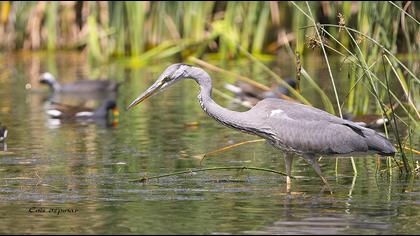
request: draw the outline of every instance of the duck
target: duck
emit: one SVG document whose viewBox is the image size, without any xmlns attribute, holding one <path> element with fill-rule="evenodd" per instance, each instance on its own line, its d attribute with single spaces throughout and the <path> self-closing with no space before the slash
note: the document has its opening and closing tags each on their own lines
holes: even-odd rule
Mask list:
<svg viewBox="0 0 420 236">
<path fill-rule="evenodd" d="M 58 119 L 70 120 L 74 119 L 81 120 L 88 120 L 90 119 L 97 120 L 101 119 L 105 120 L 109 118 L 110 110 L 114 116 L 118 115 L 117 105 L 115 100 L 106 100 L 96 109 L 87 108 L 82 106 L 76 106 L 59 103 L 54 101 L 50 102 L 49 107 L 46 112 L 51 118 Z"/>
<path fill-rule="evenodd" d="M 381 115 L 376 114 L 372 114 L 354 115 L 350 113 L 344 113 L 342 118 L 356 123 L 364 127 L 374 129 L 383 129 L 385 124 L 385 126 L 389 125 L 389 120 Z"/>
<path fill-rule="evenodd" d="M 274 85 L 270 91 L 264 91 L 262 94 L 262 95 L 261 99 L 270 98 L 278 98 L 280 97 L 276 94 L 282 94 L 287 96 L 291 96 L 291 94 L 289 90 L 285 87 L 280 85 Z M 286 83 L 290 85 L 292 88 L 296 89 L 297 87 L 297 83 L 295 79 L 289 77 L 285 79 Z"/>
<path fill-rule="evenodd" d="M 7 138 L 8 130 L 5 126 L 0 126 L 0 142 L 5 142 L 6 138 Z"/>
<path fill-rule="evenodd" d="M 60 84 L 52 74 L 48 72 L 44 72 L 40 77 L 39 83 L 44 84 L 49 86 L 51 90 L 55 93 L 73 93 L 77 94 L 84 93 L 100 93 L 113 92 L 117 92 L 118 88 L 121 83 L 111 80 L 80 80 L 73 82 L 64 84 Z"/>
<path fill-rule="evenodd" d="M 237 81 L 235 85 L 229 84 L 225 84 L 225 88 L 230 91 L 234 93 L 236 97 L 237 97 L 242 101 L 248 103 L 253 106 L 260 101 L 267 98 L 280 98 L 278 94 L 282 94 L 290 97 L 290 91 L 286 87 L 279 85 L 273 85 L 269 91 L 265 91 L 254 86 L 253 85 L 243 81 Z M 293 88 L 297 89 L 297 83 L 295 79 L 289 77 L 284 80 Z"/>
</svg>

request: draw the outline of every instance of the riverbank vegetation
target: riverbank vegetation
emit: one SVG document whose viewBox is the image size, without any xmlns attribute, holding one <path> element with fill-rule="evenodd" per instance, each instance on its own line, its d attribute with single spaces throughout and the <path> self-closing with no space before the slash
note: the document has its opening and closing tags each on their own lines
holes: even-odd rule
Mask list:
<svg viewBox="0 0 420 236">
<path fill-rule="evenodd" d="M 284 52 L 291 59 L 296 60 L 296 78 L 303 81 L 317 91 L 326 110 L 339 116 L 343 116 L 343 110 L 355 114 L 377 113 L 392 121 L 389 130 L 385 129 L 386 134 L 393 132 L 401 157 L 389 162 L 389 166 L 398 165 L 401 171 L 410 172 L 418 165 L 410 148 L 418 137 L 420 120 L 419 106 L 420 96 L 420 22 L 419 3 L 410 1 L 398 2 L 292 2 L 220 2 L 216 1 L 196 2 L 120 2 L 84 2 L 80 1 L 44 2 L 18 2 L 2 1 L 0 5 L 0 47 L 3 55 L 18 51 L 42 51 L 75 50 L 85 53 L 91 63 L 105 64 L 117 59 L 124 60 L 128 66 L 137 67 L 174 57 L 224 73 L 223 69 L 228 61 L 242 59 L 250 61 L 274 81 L 285 85 L 280 75 L 268 67 L 268 62 Z M 305 68 L 311 63 L 305 56 L 317 54 L 327 68 L 327 77 L 321 78 L 333 88 L 334 96 L 327 96 L 319 84 L 320 79 L 310 75 Z M 293 97 L 302 102 L 312 104 L 297 90 L 292 90 Z M 340 94 L 337 87 L 338 79 L 341 85 L 349 88 L 346 94 Z M 332 67 L 339 67 L 345 77 L 339 79 Z M 333 65 L 332 57 L 338 57 L 339 64 Z M 400 130 L 408 130 L 403 136 Z M 203 61 L 212 60 L 211 65 Z"/>
</svg>

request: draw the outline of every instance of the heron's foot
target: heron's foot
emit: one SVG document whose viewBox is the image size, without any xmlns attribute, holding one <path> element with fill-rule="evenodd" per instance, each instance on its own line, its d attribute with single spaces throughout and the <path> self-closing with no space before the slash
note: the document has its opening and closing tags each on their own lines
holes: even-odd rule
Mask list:
<svg viewBox="0 0 420 236">
<path fill-rule="evenodd" d="M 319 165 L 317 160 L 315 156 L 311 155 L 307 155 L 303 157 L 311 164 L 315 171 L 319 176 L 330 193 L 331 194 L 333 193 L 331 188 L 328 182 L 324 176 L 323 176 Z"/>
</svg>

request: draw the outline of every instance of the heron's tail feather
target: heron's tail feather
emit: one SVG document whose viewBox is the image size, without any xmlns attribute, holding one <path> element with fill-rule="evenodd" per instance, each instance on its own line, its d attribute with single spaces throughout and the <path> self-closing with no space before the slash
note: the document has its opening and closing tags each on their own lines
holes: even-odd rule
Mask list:
<svg viewBox="0 0 420 236">
<path fill-rule="evenodd" d="M 396 153 L 396 149 L 392 143 L 386 138 L 380 134 L 376 132 L 374 132 L 374 134 L 366 136 L 367 143 L 369 151 L 370 150 L 376 151 L 381 155 L 388 156 L 392 156 Z"/>
</svg>

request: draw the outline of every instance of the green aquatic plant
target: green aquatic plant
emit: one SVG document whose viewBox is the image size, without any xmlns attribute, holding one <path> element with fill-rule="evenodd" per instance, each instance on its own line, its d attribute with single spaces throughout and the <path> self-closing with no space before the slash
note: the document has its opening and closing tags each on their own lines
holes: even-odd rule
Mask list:
<svg viewBox="0 0 420 236">
<path fill-rule="evenodd" d="M 395 134 L 401 143 L 400 152 L 404 152 L 405 142 L 411 144 L 418 134 L 420 115 L 418 109 L 418 102 L 420 98 L 419 59 L 420 44 L 416 43 L 419 36 L 419 21 L 418 4 L 411 2 L 327 2 L 220 2 L 216 1 L 194 2 L 131 2 L 125 1 L 95 2 L 1 2 L 0 31 L 3 39 L 0 45 L 3 51 L 25 49 L 56 51 L 73 49 L 87 54 L 90 63 L 97 65 L 106 64 L 114 60 L 122 61 L 129 67 L 141 67 L 175 57 L 180 61 L 192 58 L 209 61 L 226 70 L 231 60 L 246 61 L 252 65 L 253 80 L 259 84 L 275 82 L 288 88 L 294 98 L 306 104 L 313 103 L 303 88 L 299 91 L 289 87 L 268 63 L 285 51 L 293 59 L 297 53 L 301 55 L 300 84 L 314 91 L 325 111 L 341 116 L 344 110 L 355 114 L 376 113 L 400 122 L 398 129 L 409 129 L 405 138 Z M 327 76 L 320 78 L 311 68 L 311 55 L 322 58 L 322 64 L 326 66 Z M 411 162 L 403 159 L 406 171 L 415 167 L 412 155 Z M 327 96 L 324 82 L 328 84 L 334 97 Z M 393 127 L 385 133 L 396 132 Z"/>
</svg>

